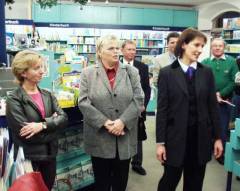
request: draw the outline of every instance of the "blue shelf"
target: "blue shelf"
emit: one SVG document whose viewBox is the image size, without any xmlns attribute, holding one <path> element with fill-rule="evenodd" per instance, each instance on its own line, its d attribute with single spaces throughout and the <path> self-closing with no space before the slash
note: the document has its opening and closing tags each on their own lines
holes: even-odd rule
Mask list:
<svg viewBox="0 0 240 191">
<path fill-rule="evenodd" d="M 226 171 L 231 172 L 236 175 L 239 176 L 240 176 L 240 120 L 238 117 L 235 122 L 235 130 L 231 130 L 230 137 L 230 142 L 227 142 L 225 148 L 225 156 L 224 167 Z"/>
</svg>

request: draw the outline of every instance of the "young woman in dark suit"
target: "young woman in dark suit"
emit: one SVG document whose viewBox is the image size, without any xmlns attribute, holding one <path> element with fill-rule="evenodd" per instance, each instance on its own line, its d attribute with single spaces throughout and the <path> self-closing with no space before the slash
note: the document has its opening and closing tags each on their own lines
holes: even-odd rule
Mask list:
<svg viewBox="0 0 240 191">
<path fill-rule="evenodd" d="M 157 158 L 164 166 L 164 173 L 159 182 L 158 191 L 174 191 L 183 173 L 183 191 L 201 191 L 205 173 L 206 163 L 211 160 L 212 150 L 212 143 L 214 143 L 214 154 L 216 158 L 221 156 L 223 149 L 222 143 L 220 137 L 220 127 L 218 115 L 218 108 L 215 91 L 214 78 L 211 69 L 203 65 L 197 61 L 207 40 L 205 36 L 201 32 L 194 29 L 186 29 L 180 36 L 175 51 L 175 55 L 179 58 L 169 66 L 162 69 L 159 75 L 158 88 L 158 98 L 156 124 L 157 153 Z"/>
</svg>

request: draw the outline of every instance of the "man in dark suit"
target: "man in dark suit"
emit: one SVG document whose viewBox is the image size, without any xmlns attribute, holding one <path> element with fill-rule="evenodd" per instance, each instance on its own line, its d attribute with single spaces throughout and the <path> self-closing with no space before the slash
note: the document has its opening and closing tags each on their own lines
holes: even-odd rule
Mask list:
<svg viewBox="0 0 240 191">
<path fill-rule="evenodd" d="M 202 51 L 203 47 L 207 40 L 205 36 L 199 31 L 192 29 L 186 29 L 181 35 L 176 47 L 175 52 L 178 59 L 168 66 L 161 70 L 161 75 L 159 75 L 158 86 L 162 90 L 158 92 L 158 98 L 156 122 L 157 159 L 164 165 L 164 173 L 159 182 L 158 191 L 175 191 L 183 171 L 183 191 L 202 191 L 202 187 L 205 173 L 206 163 L 211 160 L 212 150 L 212 141 L 214 141 L 214 154 L 217 159 L 221 156 L 223 149 L 220 137 L 220 126 L 217 100 L 215 94 L 215 88 L 214 77 L 211 69 L 197 62 L 197 60 Z"/>
<path fill-rule="evenodd" d="M 148 66 L 136 60 L 135 61 L 136 50 L 136 46 L 135 42 L 130 40 L 127 40 L 123 42 L 122 47 L 122 51 L 123 57 L 122 62 L 126 64 L 129 64 L 135 67 L 139 70 L 140 79 L 142 88 L 145 95 L 144 106 L 140 117 L 138 123 L 138 142 L 137 153 L 132 159 L 132 169 L 137 173 L 141 175 L 146 175 L 146 171 L 145 170 L 142 166 L 143 155 L 142 148 L 142 141 L 147 139 L 147 135 L 146 134 L 144 121 L 146 120 L 146 110 L 148 102 L 149 102 L 151 91 L 149 80 L 149 75 Z"/>
</svg>

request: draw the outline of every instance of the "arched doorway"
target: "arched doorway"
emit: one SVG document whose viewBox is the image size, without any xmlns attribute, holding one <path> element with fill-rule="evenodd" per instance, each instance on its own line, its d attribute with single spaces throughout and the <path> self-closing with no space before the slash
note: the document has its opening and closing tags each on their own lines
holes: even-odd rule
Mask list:
<svg viewBox="0 0 240 191">
<path fill-rule="evenodd" d="M 229 11 L 227 12 L 221 13 L 221 14 L 215 17 L 212 21 L 212 28 L 223 28 L 223 19 L 226 18 L 233 18 L 240 17 L 240 12 L 233 11 Z"/>
</svg>

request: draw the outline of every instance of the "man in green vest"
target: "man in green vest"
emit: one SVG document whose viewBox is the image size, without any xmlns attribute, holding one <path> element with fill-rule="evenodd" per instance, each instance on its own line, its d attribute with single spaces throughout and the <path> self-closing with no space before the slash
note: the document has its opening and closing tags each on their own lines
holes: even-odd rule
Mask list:
<svg viewBox="0 0 240 191">
<path fill-rule="evenodd" d="M 221 129 L 221 138 L 224 145 L 225 146 L 229 131 L 228 128 L 230 119 L 231 107 L 226 101 L 231 102 L 232 95 L 234 90 L 235 82 L 234 83 L 235 77 L 235 75 L 238 71 L 237 65 L 235 60 L 233 57 L 224 54 L 225 43 L 223 39 L 217 38 L 216 38 L 212 40 L 211 47 L 211 57 L 208 58 L 202 61 L 202 63 L 207 65 L 212 68 L 213 73 L 215 78 L 216 94 L 217 100 L 219 104 L 220 111 Z M 224 163 L 224 157 L 218 160 L 219 163 L 222 164 Z"/>
</svg>

